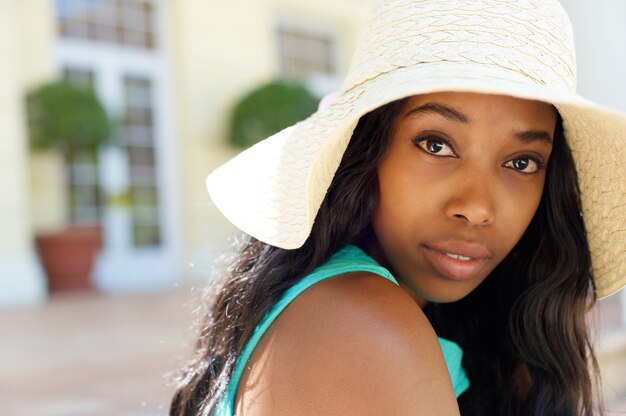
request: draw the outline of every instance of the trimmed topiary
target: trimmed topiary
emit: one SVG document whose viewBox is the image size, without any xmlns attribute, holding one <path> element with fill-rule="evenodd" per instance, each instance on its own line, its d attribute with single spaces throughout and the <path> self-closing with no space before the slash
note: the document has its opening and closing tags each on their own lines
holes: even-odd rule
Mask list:
<svg viewBox="0 0 626 416">
<path fill-rule="evenodd" d="M 231 145 L 238 148 L 247 148 L 291 125 L 309 116 L 317 110 L 319 99 L 302 85 L 294 82 L 280 81 L 273 81 L 254 90 L 241 99 L 233 109 L 230 126 L 228 140 Z"/>
<path fill-rule="evenodd" d="M 43 85 L 32 91 L 26 96 L 28 121 L 28 131 L 31 148 L 35 150 L 49 150 L 58 151 L 63 155 L 67 166 L 71 166 L 78 157 L 88 155 L 97 165 L 98 149 L 110 141 L 113 125 L 104 108 L 93 89 L 89 87 L 78 86 L 65 81 L 54 81 Z M 68 182 L 73 183 L 73 169 L 68 169 Z"/>
<path fill-rule="evenodd" d="M 94 152 L 108 141 L 111 134 L 111 123 L 104 108 L 92 88 L 77 86 L 60 80 L 43 85 L 27 95 L 29 133 L 31 148 L 41 150 L 57 150 L 63 153 L 68 159 L 80 152 Z"/>
</svg>

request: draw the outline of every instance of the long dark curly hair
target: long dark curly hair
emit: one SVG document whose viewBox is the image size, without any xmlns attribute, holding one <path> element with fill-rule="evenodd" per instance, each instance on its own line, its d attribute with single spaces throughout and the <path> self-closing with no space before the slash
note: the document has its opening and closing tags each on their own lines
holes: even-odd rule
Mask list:
<svg viewBox="0 0 626 416">
<path fill-rule="evenodd" d="M 465 351 L 463 365 L 471 382 L 471 388 L 458 398 L 462 415 L 591 415 L 601 412 L 594 389 L 598 381 L 598 371 L 585 316 L 596 300 L 593 288 L 590 255 L 581 211 L 580 194 L 574 162 L 565 138 L 559 117 L 541 202 L 525 234 L 507 257 L 476 290 L 460 301 L 449 304 L 430 304 L 425 311 L 438 335 L 457 342 Z M 315 220 L 310 236 L 301 248 L 293 250 L 280 249 L 248 237 L 206 297 L 207 313 L 202 322 L 194 355 L 182 372 L 170 408 L 170 416 L 210 415 L 227 387 L 237 358 L 257 325 L 285 291 L 347 244 L 361 245 L 371 232 L 370 219 L 378 201 L 377 167 L 385 154 L 396 116 L 405 103 L 404 99 L 390 103 L 363 116 L 358 124 Z"/>
</svg>

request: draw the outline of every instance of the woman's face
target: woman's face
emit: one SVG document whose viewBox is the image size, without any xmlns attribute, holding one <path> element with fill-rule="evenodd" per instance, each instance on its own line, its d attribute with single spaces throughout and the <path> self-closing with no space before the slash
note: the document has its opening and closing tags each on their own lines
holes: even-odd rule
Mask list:
<svg viewBox="0 0 626 416">
<path fill-rule="evenodd" d="M 548 104 L 502 96 L 467 93 L 438 93 L 411 97 L 396 119 L 388 151 L 378 169 L 380 199 L 372 221 L 376 241 L 365 250 L 393 272 L 402 285 L 422 306 L 429 301 L 448 302 L 459 300 L 474 290 L 505 257 L 519 240 L 529 224 L 540 202 L 557 118 L 556 110 Z"/>
</svg>

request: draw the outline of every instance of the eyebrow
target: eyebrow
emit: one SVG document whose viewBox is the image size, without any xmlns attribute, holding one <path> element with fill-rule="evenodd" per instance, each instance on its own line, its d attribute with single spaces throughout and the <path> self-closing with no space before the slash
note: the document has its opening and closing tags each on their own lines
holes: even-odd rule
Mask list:
<svg viewBox="0 0 626 416">
<path fill-rule="evenodd" d="M 535 142 L 544 142 L 552 147 L 553 141 L 550 134 L 545 131 L 539 130 L 534 130 L 532 131 L 526 131 L 516 132 L 514 136 L 523 143 L 527 144 Z"/>
<path fill-rule="evenodd" d="M 458 111 L 450 107 L 434 102 L 429 102 L 412 109 L 405 114 L 405 117 L 418 114 L 433 113 L 438 114 L 451 121 L 466 123 L 470 121 L 469 117 Z"/>
<path fill-rule="evenodd" d="M 470 118 L 466 115 L 452 108 L 442 104 L 434 102 L 429 102 L 412 109 L 406 113 L 404 117 L 408 117 L 414 115 L 429 113 L 433 113 L 438 114 L 451 121 L 466 123 L 470 123 Z M 553 142 L 551 135 L 548 132 L 540 130 L 532 130 L 530 131 L 524 131 L 516 132 L 514 135 L 518 140 L 526 144 L 537 142 L 543 142 L 552 146 Z"/>
</svg>

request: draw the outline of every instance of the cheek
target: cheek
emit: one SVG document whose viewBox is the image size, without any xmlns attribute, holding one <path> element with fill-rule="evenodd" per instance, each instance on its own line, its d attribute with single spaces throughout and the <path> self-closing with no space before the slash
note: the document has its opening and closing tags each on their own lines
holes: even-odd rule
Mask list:
<svg viewBox="0 0 626 416">
<path fill-rule="evenodd" d="M 446 178 L 451 176 L 451 168 L 440 163 L 428 163 L 421 160 L 420 156 L 423 158 L 413 146 L 405 148 L 394 149 L 385 162 L 379 167 L 378 174 L 380 203 L 383 208 L 389 211 L 396 211 L 403 214 L 402 216 L 406 218 L 413 216 L 417 213 L 425 213 L 446 195 L 449 191 L 446 185 Z"/>
<path fill-rule="evenodd" d="M 423 173 L 419 171 L 414 164 L 406 163 L 403 161 L 398 161 L 398 156 L 381 165 L 378 173 L 379 189 L 379 199 L 377 211 L 381 221 L 405 223 L 418 216 L 417 214 L 424 212 L 424 194 L 430 192 L 422 185 L 430 182 L 427 180 L 423 180 Z M 386 216 L 392 218 L 386 220 Z"/>
<path fill-rule="evenodd" d="M 418 193 L 415 189 L 415 182 L 404 172 L 398 168 L 398 164 L 384 163 L 379 167 L 378 175 L 379 189 L 379 199 L 372 218 L 372 225 L 379 241 L 384 247 L 396 244 L 403 240 L 409 230 L 414 228 L 415 213 L 420 212 L 419 202 L 416 197 Z"/>
<path fill-rule="evenodd" d="M 404 222 L 408 220 L 407 216 L 401 214 L 412 204 L 409 202 L 410 196 L 398 180 L 392 176 L 387 176 L 383 174 L 379 174 L 379 199 L 372 218 L 374 230 L 380 237 L 397 235 L 399 230 L 404 226 Z"/>
<path fill-rule="evenodd" d="M 525 186 L 508 186 L 505 191 L 506 195 L 501 206 L 500 225 L 504 231 L 502 234 L 506 237 L 510 238 L 509 249 L 511 249 L 521 238 L 534 216 L 540 203 L 544 184 L 543 180 L 533 184 L 525 184 Z"/>
</svg>

